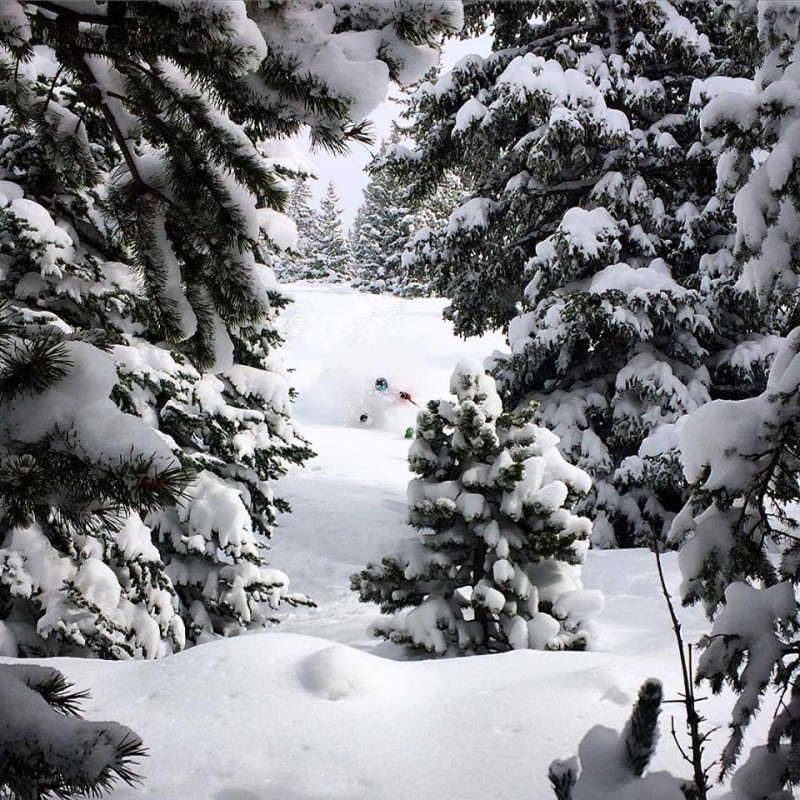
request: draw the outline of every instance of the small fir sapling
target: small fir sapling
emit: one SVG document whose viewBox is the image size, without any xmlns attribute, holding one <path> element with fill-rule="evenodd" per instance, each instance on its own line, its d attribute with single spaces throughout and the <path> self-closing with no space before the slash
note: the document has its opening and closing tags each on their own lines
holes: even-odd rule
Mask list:
<svg viewBox="0 0 800 800">
<path fill-rule="evenodd" d="M 581 590 L 580 569 L 587 547 L 591 523 L 568 510 L 590 486 L 588 475 L 566 462 L 557 450 L 557 437 L 532 422 L 533 408 L 504 413 L 493 380 L 476 361 L 461 361 L 452 375 L 450 387 L 456 401 L 433 401 L 418 415 L 416 437 L 409 451 L 409 465 L 417 477 L 408 484 L 409 524 L 420 532 L 405 552 L 392 555 L 352 576 L 352 587 L 364 602 L 376 602 L 391 619 L 373 626 L 376 635 L 440 655 L 449 652 L 487 652 L 521 648 L 583 649 L 592 637 L 592 618 L 603 604 L 600 593 Z"/>
<path fill-rule="evenodd" d="M 642 685 L 631 715 L 622 733 L 598 725 L 588 732 L 580 744 L 578 756 L 565 761 L 555 761 L 550 765 L 549 778 L 557 800 L 695 800 L 699 797 L 696 787 L 689 781 L 679 779 L 667 772 L 646 773 L 657 744 L 659 735 L 658 724 L 662 701 L 662 687 L 660 682 L 649 678 Z"/>
<path fill-rule="evenodd" d="M 76 692 L 60 672 L 53 668 L 28 664 L 20 665 L 0 664 L 0 794 L 14 800 L 45 800 L 52 797 L 63 798 L 98 797 L 112 789 L 119 780 L 129 785 L 139 784 L 141 779 L 133 768 L 147 753 L 139 736 L 127 727 L 114 722 L 92 722 L 80 718 L 80 701 L 88 697 L 88 692 Z"/>
</svg>

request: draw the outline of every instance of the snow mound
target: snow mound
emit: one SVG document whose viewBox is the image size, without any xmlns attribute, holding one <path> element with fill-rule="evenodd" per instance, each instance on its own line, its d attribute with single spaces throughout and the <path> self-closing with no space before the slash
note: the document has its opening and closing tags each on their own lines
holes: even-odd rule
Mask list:
<svg viewBox="0 0 800 800">
<path fill-rule="evenodd" d="M 341 645 L 336 645 L 319 651 L 308 657 L 299 665 L 300 679 L 303 686 L 311 692 L 328 700 L 335 701 L 355 696 L 362 696 L 371 694 L 382 688 L 384 682 L 378 673 L 379 661 L 375 657 Z"/>
</svg>

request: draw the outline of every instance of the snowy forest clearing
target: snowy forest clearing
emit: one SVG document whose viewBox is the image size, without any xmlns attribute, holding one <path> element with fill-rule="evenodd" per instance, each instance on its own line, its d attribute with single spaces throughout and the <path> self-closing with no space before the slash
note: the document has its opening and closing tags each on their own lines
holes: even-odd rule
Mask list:
<svg viewBox="0 0 800 800">
<path fill-rule="evenodd" d="M 607 603 L 598 621 L 598 642 L 591 652 L 523 652 L 436 661 L 402 661 L 403 650 L 370 638 L 365 629 L 378 615 L 375 606 L 360 604 L 349 588 L 349 575 L 386 551 L 395 539 L 414 535 L 405 524 L 408 442 L 402 435 L 417 410 L 399 401 L 369 428 L 358 424 L 356 411 L 371 399 L 374 377 L 382 376 L 420 402 L 447 395 L 447 380 L 455 362 L 465 356 L 483 357 L 503 343 L 496 337 L 458 341 L 440 317 L 443 301 L 359 294 L 345 287 L 298 285 L 289 288 L 296 301 L 283 315 L 284 356 L 300 394 L 295 416 L 319 456 L 277 485 L 295 509 L 281 520 L 270 561 L 292 577 L 292 589 L 310 594 L 319 608 L 280 613 L 283 624 L 264 633 L 206 644 L 162 660 L 120 663 L 74 659 L 48 660 L 92 697 L 83 705 L 87 719 L 115 719 L 140 733 L 151 756 L 142 763 L 143 788 L 118 787 L 111 797 L 180 800 L 400 800 L 404 798 L 547 800 L 553 796 L 546 775 L 551 760 L 573 756 L 586 732 L 597 723 L 621 729 L 643 678 L 654 676 L 664 681 L 666 699 L 676 699 L 680 690 L 678 658 L 652 555 L 644 550 L 591 551 L 583 573 L 584 586 L 604 591 Z M 654 768 L 690 774 L 669 735 L 671 713 L 679 736 L 683 733 L 682 708 L 673 704 L 665 708 Z M 706 729 L 726 725 L 732 699 L 725 697 L 700 703 Z M 679 610 L 688 643 L 709 629 L 700 609 Z M 663 558 L 672 592 L 678 592 L 677 558 Z M 767 707 L 750 732 L 762 741 L 771 715 Z M 722 730 L 712 739 L 710 752 L 721 746 L 726 735 Z"/>
</svg>

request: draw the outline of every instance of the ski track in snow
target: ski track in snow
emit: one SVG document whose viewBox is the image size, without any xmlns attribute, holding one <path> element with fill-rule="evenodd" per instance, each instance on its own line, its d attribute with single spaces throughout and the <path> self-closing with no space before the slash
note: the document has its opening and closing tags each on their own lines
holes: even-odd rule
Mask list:
<svg viewBox="0 0 800 800">
<path fill-rule="evenodd" d="M 280 481 L 276 491 L 291 502 L 294 512 L 281 518 L 270 555 L 271 566 L 287 571 L 294 591 L 308 593 L 319 607 L 281 610 L 282 623 L 264 632 L 210 643 L 156 662 L 109 662 L 57 658 L 50 662 L 93 696 L 83 706 L 88 719 L 114 719 L 137 730 L 152 754 L 142 765 L 143 787 L 117 787 L 111 800 L 485 800 L 548 800 L 553 796 L 546 775 L 551 760 L 575 755 L 581 738 L 597 723 L 621 729 L 643 678 L 661 678 L 667 699 L 676 699 L 681 690 L 677 653 L 652 554 L 642 550 L 590 552 L 583 574 L 585 588 L 601 589 L 607 596 L 595 648 L 585 653 L 514 652 L 501 655 L 443 659 L 411 659 L 401 649 L 368 637 L 367 626 L 378 617 L 377 608 L 359 603 L 349 586 L 350 574 L 392 550 L 395 543 L 416 533 L 405 525 L 408 441 L 402 435 L 417 415 L 413 405 L 376 397 L 371 386 L 379 375 L 420 401 L 448 396 L 449 377 L 459 358 L 483 358 L 504 344 L 498 335 L 467 341 L 455 339 L 440 314 L 444 301 L 359 294 L 346 287 L 298 284 L 288 287 L 297 301 L 280 318 L 287 344 L 281 352 L 300 394 L 294 414 L 318 456 Z M 662 713 L 662 736 L 651 768 L 690 774 L 669 735 L 671 715 L 680 735 L 684 725 L 679 705 L 671 705 Z M 702 703 L 706 729 L 725 725 L 732 701 L 727 696 Z M 687 643 L 709 629 L 699 609 L 678 609 Z M 676 597 L 679 579 L 674 553 L 663 558 L 670 589 Z M 753 728 L 762 738 L 772 710 L 765 710 Z M 371 408 L 371 425 L 358 424 L 358 411 Z M 712 739 L 710 756 L 724 744 L 724 730 Z"/>
</svg>

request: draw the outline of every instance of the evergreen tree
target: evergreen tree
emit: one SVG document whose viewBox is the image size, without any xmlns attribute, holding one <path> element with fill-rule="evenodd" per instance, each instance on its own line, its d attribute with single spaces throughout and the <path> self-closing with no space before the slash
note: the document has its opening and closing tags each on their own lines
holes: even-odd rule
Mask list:
<svg viewBox="0 0 800 800">
<path fill-rule="evenodd" d="M 350 240 L 353 259 L 354 286 L 375 292 L 390 291 L 397 287 L 401 274 L 401 255 L 412 229 L 413 222 L 411 206 L 405 203 L 405 193 L 401 182 L 387 170 L 373 169 L 383 158 L 390 143 L 384 140 L 369 169 L 370 179 L 364 192 L 362 203 L 358 210 L 350 236 Z"/>
<path fill-rule="evenodd" d="M 590 522 L 568 511 L 575 498 L 589 489 L 589 476 L 566 462 L 556 449 L 557 437 L 532 423 L 532 409 L 503 414 L 494 382 L 476 362 L 464 361 L 455 368 L 450 387 L 458 402 L 432 401 L 418 417 L 416 437 L 409 454 L 410 469 L 418 476 L 409 485 L 409 524 L 422 533 L 407 553 L 389 556 L 352 576 L 352 587 L 363 601 L 379 602 L 382 613 L 395 615 L 388 622 L 375 625 L 375 635 L 441 655 L 448 652 L 482 652 L 524 648 L 583 649 L 591 633 L 590 619 L 597 610 L 598 594 L 580 591 L 580 565 L 586 552 Z M 395 613 L 410 607 L 406 614 Z"/>
<path fill-rule="evenodd" d="M 770 727 L 766 747 L 755 748 L 731 779 L 738 798 L 790 797 L 786 785 L 800 783 L 800 694 L 797 687 L 798 609 L 795 588 L 800 580 L 799 522 L 797 516 L 800 401 L 800 330 L 797 326 L 799 274 L 795 254 L 800 238 L 798 203 L 797 127 L 800 116 L 793 98 L 800 87 L 800 7 L 795 3 L 767 3 L 742 7 L 749 45 L 760 63 L 753 82 L 724 82 L 701 117 L 705 132 L 724 146 L 717 177 L 722 195 L 732 195 L 737 224 L 736 240 L 726 279 L 730 294 L 756 335 L 741 344 L 736 369 L 747 376 L 751 360 L 763 363 L 775 347 L 776 333 L 787 333 L 774 357 L 763 393 L 741 401 L 717 400 L 692 413 L 680 429 L 681 458 L 693 493 L 673 525 L 673 537 L 687 540 L 680 555 L 685 603 L 701 602 L 714 622 L 696 673 L 717 693 L 728 683 L 737 695 L 730 722 L 730 737 L 721 758 L 723 775 L 732 771 L 740 759 L 746 727 L 757 713 L 771 681 L 777 685 L 782 700 Z"/>
<path fill-rule="evenodd" d="M 453 172 L 443 176 L 438 186 L 429 195 L 414 199 L 406 185 L 386 167 L 385 142 L 370 166 L 370 180 L 364 192 L 364 200 L 358 211 L 350 237 L 355 275 L 354 286 L 375 292 L 389 291 L 402 296 L 417 296 L 430 295 L 433 290 L 425 254 L 429 242 L 435 231 L 446 222 L 449 215 L 458 205 L 462 189 L 461 180 Z"/>
<path fill-rule="evenodd" d="M 341 216 L 342 211 L 339 205 L 340 201 L 332 181 L 328 183 L 325 194 L 320 202 L 320 209 L 307 234 L 307 243 L 305 256 L 303 260 L 303 278 L 315 280 L 324 280 L 337 282 L 349 279 L 351 271 L 351 255 L 349 246 L 344 234 Z"/>
<path fill-rule="evenodd" d="M 0 329 L 0 642 L 3 655 L 93 652 L 104 657 L 159 656 L 210 635 L 264 622 L 281 600 L 308 602 L 288 592 L 287 576 L 267 566 L 262 552 L 283 502 L 273 496 L 272 480 L 310 453 L 289 420 L 290 391 L 275 358 L 275 316 L 285 303 L 268 266 L 270 248 L 286 245 L 285 171 L 264 155 L 271 137 L 288 137 L 307 124 L 314 143 L 340 150 L 365 132 L 353 119 L 370 109 L 350 90 L 363 62 L 345 56 L 336 37 L 364 39 L 363 58 L 387 58 L 387 67 L 364 91 L 377 97 L 387 77 L 403 78 L 422 42 L 429 42 L 456 22 L 447 5 L 410 2 L 322 10 L 303 0 L 266 7 L 232 3 L 4 3 L 0 9 L 3 85 L 0 93 L 2 205 L 0 290 L 7 303 Z M 331 48 L 324 76 L 312 64 L 323 49 Z"/>
<path fill-rule="evenodd" d="M 353 285 L 371 292 L 390 291 L 395 294 L 408 297 L 429 295 L 434 292 L 425 259 L 418 257 L 417 249 L 424 253 L 426 243 L 437 229 L 446 223 L 450 213 L 458 206 L 462 191 L 461 179 L 452 171 L 441 175 L 437 184 L 424 193 L 415 192 L 413 186 L 403 177 L 397 175 L 392 168 L 392 158 L 386 158 L 392 147 L 413 133 L 397 121 L 392 124 L 391 136 L 383 141 L 367 169 L 370 178 L 350 234 L 355 276 Z M 412 97 L 422 85 L 421 81 L 404 87 L 403 97 L 400 101 L 404 108 L 400 116 L 407 120 Z M 441 62 L 426 74 L 425 79 L 433 80 L 441 71 Z"/>
<path fill-rule="evenodd" d="M 0 371 L 3 385 L 0 410 L 0 654 L 9 655 L 90 650 L 102 655 L 158 655 L 182 647 L 186 638 L 166 568 L 153 546 L 141 516 L 179 500 L 192 474 L 176 452 L 147 422 L 121 412 L 111 399 L 119 387 L 113 351 L 124 342 L 117 320 L 131 313 L 134 301 L 125 264 L 103 259 L 96 247 L 102 246 L 109 260 L 121 253 L 99 215 L 97 185 L 61 186 L 46 139 L 36 137 L 28 122 L 14 115 L 8 105 L 0 105 L 5 135 L 0 146 L 1 189 L 0 249 L 5 263 L 0 283 L 4 303 L 0 323 Z M 34 97 L 51 99 L 68 113 L 81 116 L 92 133 L 91 147 L 101 172 L 114 164 L 114 151 L 98 117 L 41 59 L 22 69 Z"/>
<path fill-rule="evenodd" d="M 294 281 L 306 277 L 309 261 L 312 256 L 314 242 L 317 240 L 318 216 L 311 206 L 311 191 L 305 177 L 300 177 L 294 181 L 285 213 L 295 223 L 297 235 L 295 243 L 289 248 L 274 258 L 274 270 L 279 281 Z"/>
<path fill-rule="evenodd" d="M 494 52 L 487 58 L 468 56 L 439 81 L 422 86 L 413 105 L 416 152 L 395 148 L 392 155 L 397 172 L 409 175 L 421 191 L 449 169 L 463 175 L 473 196 L 450 216 L 447 227 L 423 243 L 422 254 L 433 272 L 436 289 L 452 299 L 449 313 L 459 334 L 472 335 L 497 327 L 508 331 L 512 354 L 497 359 L 492 367 L 508 407 L 531 398 L 539 402 L 539 419 L 560 437 L 563 454 L 592 475 L 595 487 L 581 508 L 595 517 L 593 541 L 598 546 L 645 544 L 664 537 L 685 496 L 671 424 L 712 397 L 708 358 L 740 335 L 716 318 L 717 302 L 696 268 L 701 254 L 716 252 L 731 230 L 726 208 L 714 195 L 715 150 L 701 142 L 698 118 L 703 80 L 742 69 L 728 40 L 730 10 L 724 5 L 637 0 L 627 3 L 586 2 L 565 4 L 543 2 L 478 4 L 495 15 Z"/>
<path fill-rule="evenodd" d="M 435 189 L 430 193 L 414 201 L 414 209 L 410 226 L 411 236 L 405 241 L 403 251 L 400 255 L 400 273 L 398 294 L 410 296 L 436 294 L 436 285 L 429 258 L 432 248 L 432 243 L 436 241 L 436 233 L 447 221 L 451 213 L 459 207 L 463 192 L 463 183 L 457 174 L 451 172 L 443 175 Z"/>
</svg>

